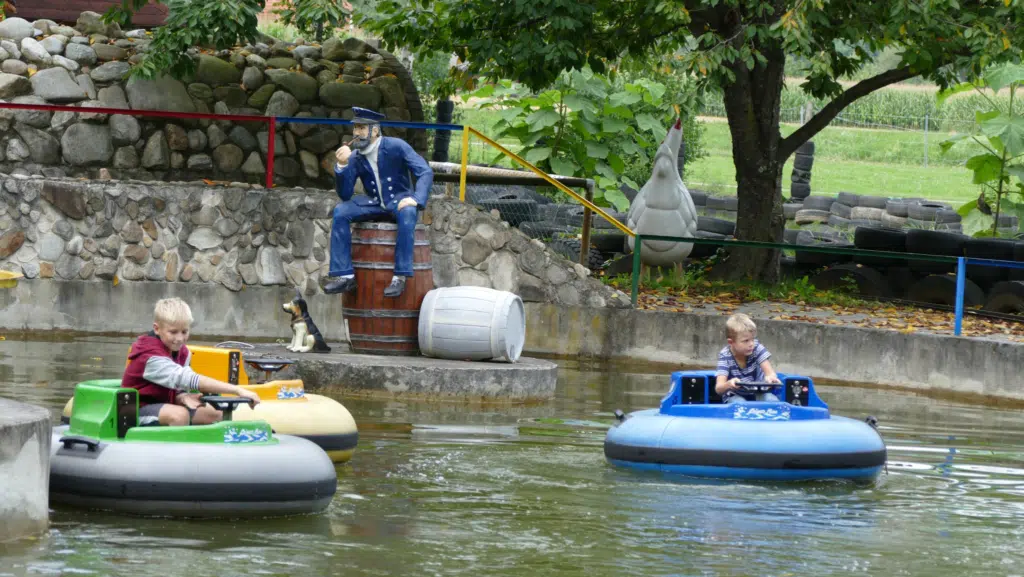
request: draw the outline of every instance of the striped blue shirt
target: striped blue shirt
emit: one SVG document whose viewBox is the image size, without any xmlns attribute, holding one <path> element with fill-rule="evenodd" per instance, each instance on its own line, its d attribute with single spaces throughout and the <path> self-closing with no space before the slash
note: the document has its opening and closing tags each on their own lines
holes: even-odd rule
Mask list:
<svg viewBox="0 0 1024 577">
<path fill-rule="evenodd" d="M 745 367 L 741 369 L 728 344 L 719 352 L 718 357 L 716 377 L 722 375 L 728 380 L 738 378 L 740 382 L 764 382 L 765 376 L 759 364 L 771 358 L 771 354 L 759 341 L 755 340 L 754 350 L 747 358 Z M 730 391 L 721 396 L 724 401 L 737 393 Z"/>
</svg>

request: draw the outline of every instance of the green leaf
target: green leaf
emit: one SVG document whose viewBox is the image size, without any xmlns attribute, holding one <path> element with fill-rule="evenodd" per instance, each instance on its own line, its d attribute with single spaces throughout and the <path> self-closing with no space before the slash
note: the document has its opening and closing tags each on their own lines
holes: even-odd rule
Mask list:
<svg viewBox="0 0 1024 577">
<path fill-rule="evenodd" d="M 975 90 L 975 84 L 971 83 L 962 83 L 955 86 L 939 92 L 937 95 L 937 101 L 936 103 L 937 107 L 941 107 L 949 97 L 958 94 Z"/>
<path fill-rule="evenodd" d="M 973 156 L 966 163 L 967 168 L 974 171 L 973 184 L 980 184 L 998 179 L 1002 172 L 1002 160 L 998 157 L 989 153 Z"/>
<path fill-rule="evenodd" d="M 614 170 L 617 175 L 621 175 L 625 170 L 625 163 L 619 155 L 614 153 L 610 153 L 607 158 L 610 167 Z"/>
<path fill-rule="evenodd" d="M 1007 173 L 1011 175 L 1016 177 L 1020 181 L 1024 182 L 1024 166 L 1015 165 L 1013 166 L 1007 166 L 1005 169 Z"/>
<path fill-rule="evenodd" d="M 586 144 L 587 154 L 589 157 L 603 159 L 607 157 L 609 153 L 609 148 L 604 144 L 592 141 L 588 141 Z"/>
<path fill-rule="evenodd" d="M 962 229 L 964 233 L 969 236 L 975 236 L 978 232 L 990 230 L 994 223 L 994 217 L 983 213 L 975 207 L 975 208 L 966 215 L 962 221 Z"/>
<path fill-rule="evenodd" d="M 555 174 L 565 176 L 572 176 L 576 175 L 578 169 L 578 165 L 570 159 L 562 157 L 551 157 L 549 163 Z"/>
<path fill-rule="evenodd" d="M 584 110 L 592 108 L 592 106 L 587 100 L 580 96 L 575 94 L 569 94 L 564 97 L 563 104 L 571 110 L 573 111 L 580 112 Z"/>
<path fill-rule="evenodd" d="M 1024 153 L 1024 117 L 1000 114 L 981 123 L 981 132 L 990 137 L 998 137 L 1011 157 L 1017 156 Z"/>
<path fill-rule="evenodd" d="M 940 146 L 942 153 L 946 153 L 958 142 L 970 137 L 970 135 L 964 134 L 953 134 L 948 138 L 940 142 Z"/>
<path fill-rule="evenodd" d="M 561 120 L 561 116 L 554 110 L 549 108 L 535 111 L 525 119 L 531 130 L 539 130 L 553 126 L 557 124 Z"/>
<path fill-rule="evenodd" d="M 610 95 L 609 102 L 613 107 L 634 105 L 642 100 L 642 96 L 639 94 L 631 92 L 621 91 Z"/>
<path fill-rule="evenodd" d="M 637 126 L 644 131 L 656 134 L 660 130 L 665 131 L 664 127 L 661 126 L 661 122 L 653 116 L 645 113 L 646 114 L 640 114 L 636 116 Z"/>
<path fill-rule="evenodd" d="M 977 200 L 972 200 L 962 205 L 957 209 L 957 213 L 962 217 L 966 217 L 970 212 L 972 210 L 977 208 Z"/>
<path fill-rule="evenodd" d="M 620 212 L 624 212 L 628 210 L 630 205 L 628 198 L 621 192 L 617 186 L 611 186 L 603 189 L 605 200 L 615 207 L 616 210 Z"/>
<path fill-rule="evenodd" d="M 985 72 L 984 77 L 987 84 L 993 91 L 997 92 L 1008 86 L 1015 83 L 1024 82 L 1024 66 L 1017 64 L 1005 64 L 992 67 Z"/>
<path fill-rule="evenodd" d="M 623 132 L 628 128 L 628 124 L 624 121 L 618 118 L 612 117 L 607 117 L 603 120 L 602 127 L 604 132 L 614 134 Z"/>
<path fill-rule="evenodd" d="M 603 162 L 598 162 L 595 168 L 597 173 L 612 181 L 618 181 L 618 174 L 607 164 Z"/>
<path fill-rule="evenodd" d="M 534 148 L 528 151 L 525 156 L 525 160 L 535 165 L 540 162 L 550 157 L 552 150 L 550 147 L 544 147 L 540 148 Z"/>
</svg>

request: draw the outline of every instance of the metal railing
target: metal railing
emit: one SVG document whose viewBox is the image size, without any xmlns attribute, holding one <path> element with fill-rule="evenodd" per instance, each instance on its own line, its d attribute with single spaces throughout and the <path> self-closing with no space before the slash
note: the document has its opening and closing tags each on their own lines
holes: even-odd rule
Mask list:
<svg viewBox="0 0 1024 577">
<path fill-rule="evenodd" d="M 715 245 L 730 247 L 742 247 L 787 250 L 856 256 L 881 257 L 937 262 L 956 265 L 955 319 L 954 334 L 959 337 L 962 332 L 962 322 L 964 310 L 964 297 L 966 281 L 966 269 L 968 265 L 990 266 L 1014 269 L 1024 269 L 1024 262 L 957 256 L 934 255 L 914 253 L 807 245 L 799 245 L 726 239 L 713 239 L 636 234 L 633 255 L 631 294 L 631 302 L 634 309 L 638 303 L 641 266 L 641 253 L 644 240 Z"/>
</svg>

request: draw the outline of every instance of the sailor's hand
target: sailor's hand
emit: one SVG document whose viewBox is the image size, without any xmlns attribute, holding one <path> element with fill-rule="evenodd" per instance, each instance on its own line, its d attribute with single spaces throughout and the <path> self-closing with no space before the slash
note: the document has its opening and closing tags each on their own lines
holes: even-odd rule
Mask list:
<svg viewBox="0 0 1024 577">
<path fill-rule="evenodd" d="M 352 152 L 348 145 L 342 145 L 336 152 L 336 157 L 337 163 L 341 166 L 345 166 L 348 162 Z"/>
<path fill-rule="evenodd" d="M 397 209 L 401 210 L 407 207 L 417 207 L 418 205 L 417 201 L 410 197 L 406 197 L 401 200 L 398 204 Z"/>
<path fill-rule="evenodd" d="M 248 389 L 239 388 L 238 396 L 244 398 L 248 399 L 252 401 L 252 406 L 254 407 L 260 403 L 260 399 L 258 394 Z"/>
</svg>

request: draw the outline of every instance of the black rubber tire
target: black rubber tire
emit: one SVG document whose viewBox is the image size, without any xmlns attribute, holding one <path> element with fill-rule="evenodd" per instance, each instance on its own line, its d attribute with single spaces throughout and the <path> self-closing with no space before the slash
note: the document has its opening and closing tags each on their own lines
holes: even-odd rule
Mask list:
<svg viewBox="0 0 1024 577">
<path fill-rule="evenodd" d="M 614 225 L 599 214 L 593 213 L 592 216 L 592 228 L 597 229 L 618 229 Z M 627 213 L 618 212 L 610 209 L 606 209 L 605 212 L 616 219 L 621 223 L 626 224 L 627 217 Z"/>
<path fill-rule="evenodd" d="M 925 202 L 927 203 L 918 203 L 908 204 L 908 217 L 920 221 L 932 222 L 936 220 L 936 214 L 939 209 L 949 209 L 949 206 L 941 203 Z"/>
<path fill-rule="evenodd" d="M 794 168 L 791 173 L 791 182 L 799 182 L 810 183 L 811 173 L 810 171 L 796 169 Z"/>
<path fill-rule="evenodd" d="M 936 223 L 934 229 L 934 230 L 939 231 L 950 232 L 958 234 L 962 234 L 962 223 Z"/>
<path fill-rule="evenodd" d="M 906 232 L 881 228 L 858 227 L 854 234 L 854 245 L 858 248 L 866 250 L 875 250 L 893 252 L 906 252 Z M 868 256 L 853 256 L 853 262 L 878 267 L 905 266 L 907 260 L 895 258 Z"/>
<path fill-rule="evenodd" d="M 590 238 L 590 245 L 602 253 L 608 255 L 622 252 L 625 245 L 626 235 L 618 230 L 605 230 L 599 233 L 592 234 Z"/>
<path fill-rule="evenodd" d="M 850 228 L 851 224 L 850 220 L 842 217 L 835 214 L 830 214 L 828 218 L 827 224 L 838 229 L 842 230 L 846 230 Z"/>
<path fill-rule="evenodd" d="M 1003 260 L 1014 260 L 1015 242 L 1009 239 L 985 238 L 967 238 L 964 244 L 964 255 L 970 258 Z M 967 277 L 986 290 L 991 288 L 996 284 L 1008 279 L 1009 268 L 981 265 L 972 265 L 968 264 L 966 272 Z"/>
<path fill-rule="evenodd" d="M 848 205 L 841 203 L 837 201 L 832 203 L 829 209 L 830 213 L 848 220 L 851 216 L 852 207 Z"/>
<path fill-rule="evenodd" d="M 906 244 L 907 253 L 939 255 L 956 257 L 962 256 L 965 237 L 955 233 L 914 229 L 907 231 Z M 931 262 L 913 259 L 908 259 L 909 267 L 916 272 L 926 274 L 943 274 L 953 272 L 956 266 L 952 263 Z"/>
<path fill-rule="evenodd" d="M 539 222 L 547 222 L 578 227 L 582 226 L 582 206 L 573 204 L 554 204 L 538 205 L 536 211 Z"/>
<path fill-rule="evenodd" d="M 885 208 L 887 213 L 894 216 L 904 217 L 904 218 L 908 216 L 908 203 L 905 201 L 897 199 L 893 199 L 886 202 Z"/>
<path fill-rule="evenodd" d="M 809 197 L 811 193 L 811 188 L 809 183 L 797 182 L 793 182 L 790 188 L 791 197 L 795 199 L 805 199 Z"/>
<path fill-rule="evenodd" d="M 559 235 L 575 233 L 577 229 L 573 227 L 555 222 L 549 221 L 543 221 L 539 222 L 521 222 L 518 228 L 525 234 L 531 238 L 544 239 L 553 238 Z"/>
<path fill-rule="evenodd" d="M 850 226 L 854 228 L 858 228 L 859 227 L 876 229 L 883 228 L 880 220 L 854 219 L 850 219 Z"/>
<path fill-rule="evenodd" d="M 842 255 L 826 253 L 801 251 L 796 250 L 796 261 L 803 266 L 828 266 L 848 261 L 850 259 L 849 255 Z M 852 244 L 844 240 L 838 239 L 830 235 L 815 233 L 805 230 L 798 233 L 796 241 L 797 246 L 829 246 L 837 248 L 853 248 Z"/>
<path fill-rule="evenodd" d="M 693 202 L 696 207 L 706 206 L 707 195 L 705 192 L 698 190 L 690 190 L 689 193 Z"/>
<path fill-rule="evenodd" d="M 815 224 L 813 223 L 823 224 L 827 223 L 830 215 L 827 211 L 822 210 L 806 209 L 807 208 L 797 211 L 797 212 L 794 218 L 796 224 Z"/>
<path fill-rule="evenodd" d="M 497 195 L 495 192 L 475 186 L 466 186 L 466 201 L 478 205 L 483 201 L 493 200 L 497 199 Z M 456 190 L 456 199 L 458 196 L 458 190 Z"/>
<path fill-rule="evenodd" d="M 909 289 L 917 280 L 917 276 L 906 266 L 887 267 L 885 274 L 893 297 L 902 299 L 906 297 Z"/>
<path fill-rule="evenodd" d="M 813 156 L 799 153 L 795 153 L 794 158 L 793 167 L 798 170 L 807 171 L 811 171 L 812 169 L 814 159 Z"/>
<path fill-rule="evenodd" d="M 860 199 L 860 195 L 854 193 L 846 192 L 839 192 L 836 200 L 841 203 L 851 207 L 859 206 Z"/>
<path fill-rule="evenodd" d="M 1014 247 L 1013 258 L 1016 262 L 1024 264 L 1024 241 L 1016 240 Z M 1008 271 L 1008 279 L 1012 281 L 1016 280 L 1019 281 L 1024 281 L 1024 269 L 1019 269 L 1015 268 Z"/>
<path fill-rule="evenodd" d="M 785 256 L 781 256 L 779 264 L 780 272 L 781 277 L 787 279 L 798 279 L 803 277 L 805 273 L 802 267 L 799 265 L 794 257 Z"/>
<path fill-rule="evenodd" d="M 578 263 L 580 254 L 581 244 L 581 239 L 557 239 L 547 245 L 554 252 L 561 255 L 573 263 Z M 599 270 L 606 261 L 600 251 L 595 248 L 591 247 L 589 251 L 588 266 L 591 270 Z"/>
<path fill-rule="evenodd" d="M 815 144 L 812 140 L 808 140 L 797 147 L 796 153 L 811 156 L 813 156 L 815 152 Z"/>
<path fill-rule="evenodd" d="M 803 207 L 802 203 L 784 203 L 783 208 L 784 218 L 788 220 L 793 220 L 795 217 L 797 211 L 802 209 Z"/>
<path fill-rule="evenodd" d="M 502 220 L 508 222 L 510 226 L 515 227 L 524 222 L 536 221 L 537 211 L 536 213 L 537 203 L 531 199 L 495 199 L 479 202 L 479 206 L 485 210 L 498 210 Z"/>
<path fill-rule="evenodd" d="M 1000 214 L 998 220 L 997 228 L 1017 228 L 1019 224 L 1019 220 L 1017 216 L 1013 215 Z"/>
<path fill-rule="evenodd" d="M 836 198 L 824 196 L 816 196 L 812 195 L 803 199 L 803 209 L 829 211 L 832 205 L 836 200 Z"/>
<path fill-rule="evenodd" d="M 721 245 L 703 244 L 694 244 L 691 252 L 689 256 L 690 259 L 700 259 L 707 258 L 715 254 Z M 698 230 L 696 234 L 696 238 L 721 239 L 726 239 L 729 235 L 706 231 Z"/>
<path fill-rule="evenodd" d="M 982 310 L 999 313 L 1024 315 L 1024 282 L 1020 281 L 1005 281 L 995 284 L 989 293 Z"/>
<path fill-rule="evenodd" d="M 796 244 L 797 235 L 801 232 L 799 229 L 790 229 L 786 228 L 788 229 L 784 229 L 783 241 L 787 244 Z"/>
<path fill-rule="evenodd" d="M 885 209 L 889 199 L 885 197 L 864 195 L 860 197 L 858 206 L 863 207 Z"/>
<path fill-rule="evenodd" d="M 935 223 L 959 223 L 962 221 L 962 217 L 956 211 L 949 209 L 940 209 L 935 212 Z"/>
<path fill-rule="evenodd" d="M 830 267 L 811 278 L 810 283 L 820 290 L 828 290 L 843 289 L 849 286 L 846 279 L 852 279 L 856 287 L 856 294 L 872 297 L 891 297 L 891 291 L 888 283 L 884 276 L 875 269 L 869 267 L 850 263 Z"/>
<path fill-rule="evenodd" d="M 731 235 L 735 233 L 735 223 L 724 219 L 704 216 L 698 216 L 697 231 L 704 231 L 724 235 Z"/>
<path fill-rule="evenodd" d="M 929 275 L 914 283 L 908 290 L 908 299 L 915 302 L 955 306 L 956 296 L 956 276 L 951 274 L 943 275 Z M 964 307 L 974 307 L 983 306 L 985 299 L 984 292 L 979 286 L 969 279 L 965 279 L 964 300 Z"/>
<path fill-rule="evenodd" d="M 732 196 L 727 197 L 715 196 L 708 196 L 705 205 L 706 209 L 713 210 L 727 211 L 736 212 L 738 209 L 738 197 Z"/>
</svg>

